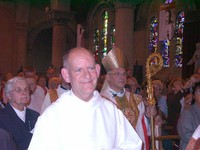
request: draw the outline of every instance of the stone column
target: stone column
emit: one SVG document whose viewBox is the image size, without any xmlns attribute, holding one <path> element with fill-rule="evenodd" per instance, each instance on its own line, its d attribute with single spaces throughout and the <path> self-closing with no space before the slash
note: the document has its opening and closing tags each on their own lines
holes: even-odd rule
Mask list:
<svg viewBox="0 0 200 150">
<path fill-rule="evenodd" d="M 13 71 L 16 72 L 19 67 L 22 66 L 26 65 L 26 61 L 27 45 L 27 35 L 29 12 L 29 2 L 25 0 L 18 0 L 16 4 L 16 26 L 15 43 L 15 55 L 16 57 L 14 59 L 16 63 L 14 63 L 13 67 Z"/>
<path fill-rule="evenodd" d="M 66 42 L 67 22 L 70 17 L 71 19 L 69 12 L 70 4 L 70 0 L 52 0 L 51 3 L 51 11 L 49 12 L 49 16 L 52 21 L 53 21 L 53 29 L 52 54 L 52 64 L 58 68 L 60 68 L 62 65 L 62 58 L 66 49 Z"/>
<path fill-rule="evenodd" d="M 116 30 L 115 39 L 116 39 L 115 43 L 116 43 L 115 45 L 122 50 L 123 50 L 128 59 L 130 66 L 132 67 L 134 60 L 133 61 L 134 49 L 133 41 L 134 19 L 134 9 L 133 5 L 123 3 L 119 2 L 116 2 L 115 5 L 116 12 L 115 21 L 115 26 Z"/>
</svg>

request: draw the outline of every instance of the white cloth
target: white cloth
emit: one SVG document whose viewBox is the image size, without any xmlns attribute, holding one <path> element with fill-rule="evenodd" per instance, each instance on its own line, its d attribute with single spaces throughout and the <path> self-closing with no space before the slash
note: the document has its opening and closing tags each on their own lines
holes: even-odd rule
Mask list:
<svg viewBox="0 0 200 150">
<path fill-rule="evenodd" d="M 42 114 L 46 108 L 50 105 L 51 105 L 51 101 L 49 92 L 46 93 L 48 94 L 46 94 L 43 102 L 41 108 L 40 114 Z M 59 87 L 56 89 L 58 96 L 59 97 L 61 97 L 59 96 L 68 90 L 61 88 L 61 86 L 57 86 Z"/>
<path fill-rule="evenodd" d="M 30 103 L 27 107 L 38 112 L 39 113 L 40 113 L 41 107 L 44 100 L 45 94 L 44 89 L 41 87 L 37 85 L 37 87 L 33 95 L 31 95 L 30 99 L 31 97 L 31 99 Z"/>
<path fill-rule="evenodd" d="M 11 106 L 14 110 L 19 118 L 24 122 L 25 122 L 26 110 L 25 106 L 23 111 L 21 111 L 12 106 L 12 104 L 10 104 Z"/>
<path fill-rule="evenodd" d="M 40 117 L 39 117 L 35 127 L 35 131 L 30 144 L 28 150 L 115 150 L 122 150 L 120 149 L 129 150 L 141 150 L 142 143 L 140 139 L 128 121 L 121 112 L 115 105 L 101 97 L 97 91 L 94 92 L 93 97 L 88 103 L 76 97 L 71 90 L 61 95 L 59 99 L 47 108 Z"/>
<path fill-rule="evenodd" d="M 181 114 L 183 112 L 184 108 L 185 98 L 184 97 L 180 100 L 181 106 Z"/>
<path fill-rule="evenodd" d="M 200 124 L 193 134 L 192 137 L 196 140 L 200 138 Z"/>
<path fill-rule="evenodd" d="M 136 125 L 136 129 L 135 127 L 137 133 L 143 142 L 144 146 L 144 149 L 146 149 L 146 144 L 145 140 L 144 131 L 142 127 L 142 118 L 144 115 L 145 111 L 145 107 L 143 102 L 141 100 L 141 104 L 140 102 L 137 107 L 138 107 L 139 113 L 138 120 Z M 117 104 L 116 100 L 112 93 L 111 92 L 110 93 L 111 89 L 108 85 L 105 89 L 104 87 L 104 90 L 103 90 L 99 93 L 104 97 L 108 99 L 114 103 Z M 130 94 L 131 93 L 126 91 L 125 94 L 126 97 L 129 102 L 129 100 Z M 147 130 L 149 127 L 147 119 L 146 121 L 146 116 L 145 119 L 146 126 Z M 140 95 L 134 94 L 134 96 L 139 97 L 143 98 Z"/>
</svg>

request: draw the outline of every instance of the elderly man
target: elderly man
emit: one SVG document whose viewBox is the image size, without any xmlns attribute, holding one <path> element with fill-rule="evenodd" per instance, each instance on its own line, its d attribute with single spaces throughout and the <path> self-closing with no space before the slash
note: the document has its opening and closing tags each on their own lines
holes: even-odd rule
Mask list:
<svg viewBox="0 0 200 150">
<path fill-rule="evenodd" d="M 40 114 L 42 114 L 46 108 L 58 99 L 58 97 L 68 90 L 70 90 L 70 88 L 71 88 L 69 83 L 65 82 L 65 81 L 62 76 L 61 74 L 61 84 L 59 85 L 58 86 L 56 89 L 49 89 L 46 95 L 45 96 L 44 100 L 41 107 L 41 111 Z M 54 78 L 56 77 L 52 77 L 50 80 Z"/>
<path fill-rule="evenodd" d="M 147 120 L 145 116 L 145 107 L 141 96 L 127 91 L 125 90 L 125 86 L 127 77 L 126 70 L 125 70 L 128 66 L 127 60 L 124 54 L 119 48 L 115 47 L 102 59 L 102 63 L 107 71 L 107 75 L 105 81 L 106 82 L 108 83 L 106 87 L 105 86 L 101 92 L 101 95 L 114 103 L 122 111 L 138 134 L 142 140 L 143 142 L 143 148 L 144 150 L 148 150 L 149 148 L 147 132 L 148 125 Z M 148 109 L 149 111 L 149 106 Z"/>
<path fill-rule="evenodd" d="M 39 113 L 40 113 L 43 101 L 44 101 L 45 93 L 42 87 L 38 86 L 36 83 L 36 81 L 34 77 L 27 77 L 26 79 L 29 86 L 30 92 L 30 104 L 29 102 L 27 107 L 36 111 Z"/>
<path fill-rule="evenodd" d="M 6 82 L 5 87 L 5 92 L 6 96 L 9 100 L 9 102 L 5 107 L 0 113 L 0 127 L 10 133 L 14 139 L 15 142 L 18 150 L 27 150 L 29 144 L 32 137 L 32 133 L 31 132 L 34 127 L 36 122 L 39 115 L 40 114 L 35 111 L 25 107 L 29 100 L 30 99 L 29 94 L 29 87 L 25 78 L 21 77 L 14 77 Z"/>
<path fill-rule="evenodd" d="M 43 113 L 36 124 L 34 135 L 29 147 L 29 150 L 41 149 L 42 150 L 100 150 L 123 149 L 140 150 L 142 143 L 140 139 L 128 121 L 117 107 L 110 102 L 100 96 L 100 94 L 95 90 L 100 71 L 100 66 L 96 64 L 92 53 L 85 49 L 80 47 L 69 50 L 68 52 L 64 57 L 64 67 L 61 72 L 64 79 L 71 84 L 71 89 L 60 96 L 57 101 L 48 107 Z"/>
</svg>

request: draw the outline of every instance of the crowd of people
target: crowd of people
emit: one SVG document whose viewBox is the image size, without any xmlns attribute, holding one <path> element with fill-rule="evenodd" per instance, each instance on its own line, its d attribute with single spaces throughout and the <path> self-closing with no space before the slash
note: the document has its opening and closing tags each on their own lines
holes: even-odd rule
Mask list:
<svg viewBox="0 0 200 150">
<path fill-rule="evenodd" d="M 8 73 L 2 77 L 1 75 L 0 124 L 0 145 L 3 145 L 4 149 L 23 150 L 53 150 L 57 149 L 62 150 L 71 149 L 75 150 L 82 149 L 93 150 L 112 149 L 147 150 L 151 149 L 151 140 L 150 119 L 153 115 L 155 123 L 155 136 L 168 135 L 179 135 L 179 139 L 168 139 L 161 141 L 156 141 L 156 148 L 160 150 L 185 150 L 192 147 L 196 149 L 199 145 L 200 132 L 198 127 L 200 124 L 200 72 L 196 72 L 188 79 L 183 79 L 174 76 L 165 81 L 155 77 L 152 80 L 154 95 L 156 101 L 156 105 L 152 106 L 148 104 L 147 97 L 146 82 L 139 84 L 130 69 L 123 51 L 116 47 L 110 50 L 108 54 L 102 59 L 102 64 L 106 71 L 106 74 L 100 74 L 100 65 L 96 64 L 92 53 L 84 48 L 77 47 L 69 50 L 63 58 L 63 65 L 60 70 L 51 65 L 47 70 L 45 74 L 37 74 L 36 68 L 29 66 L 22 67 L 16 74 Z"/>
</svg>

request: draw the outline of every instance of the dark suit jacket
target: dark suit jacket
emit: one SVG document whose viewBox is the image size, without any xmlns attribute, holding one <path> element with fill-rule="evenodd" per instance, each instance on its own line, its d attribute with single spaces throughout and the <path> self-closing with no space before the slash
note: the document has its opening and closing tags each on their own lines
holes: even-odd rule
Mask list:
<svg viewBox="0 0 200 150">
<path fill-rule="evenodd" d="M 26 116 L 25 123 L 19 118 L 14 110 L 11 106 L 10 104 L 7 104 L 4 109 L 0 111 L 0 128 L 2 128 L 8 132 L 12 135 L 15 142 L 19 150 L 27 150 L 28 147 L 31 139 L 32 137 L 32 133 L 29 132 L 34 128 L 34 127 L 38 117 L 39 117 L 39 113 L 38 113 L 35 111 L 28 108 L 26 110 Z"/>
<path fill-rule="evenodd" d="M 0 149 L 3 150 L 17 150 L 16 147 L 16 146 L 11 135 L 6 131 L 5 130 L 0 128 Z"/>
</svg>

